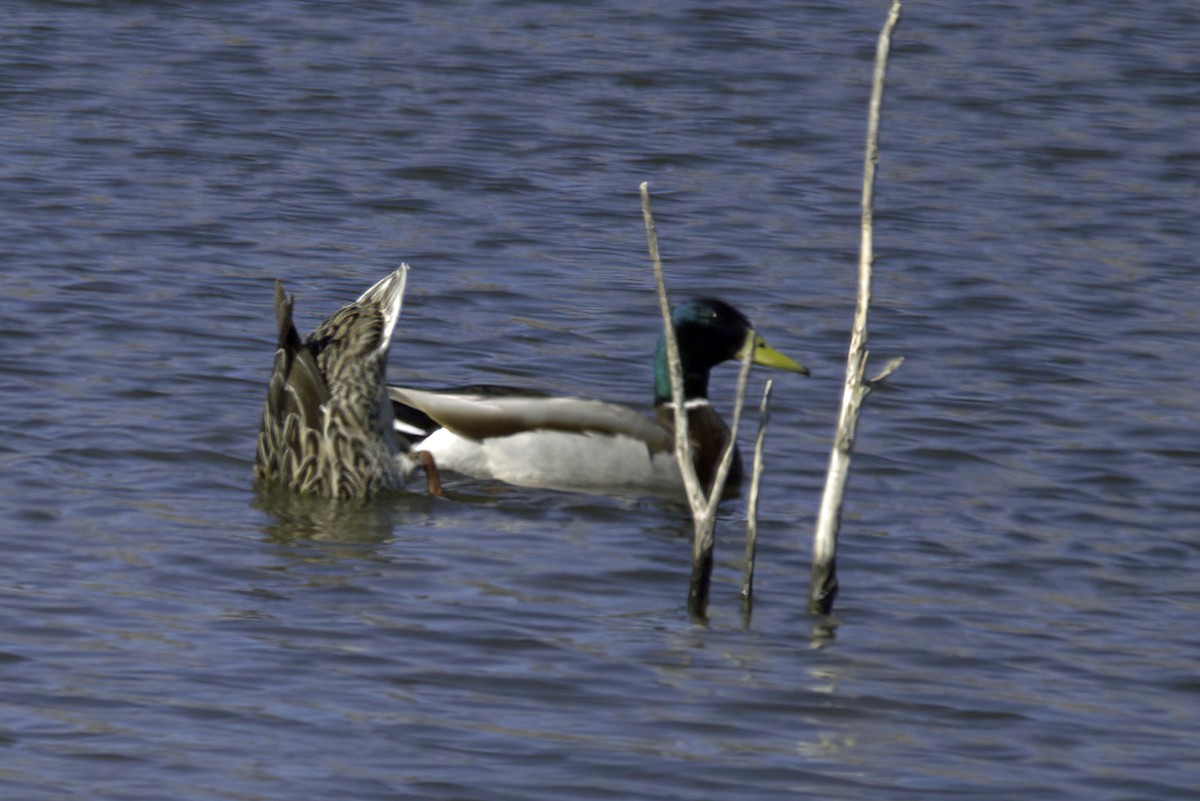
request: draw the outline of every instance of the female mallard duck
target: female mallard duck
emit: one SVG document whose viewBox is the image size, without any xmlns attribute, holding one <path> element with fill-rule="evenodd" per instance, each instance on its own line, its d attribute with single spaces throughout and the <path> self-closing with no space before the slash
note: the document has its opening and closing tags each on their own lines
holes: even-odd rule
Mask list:
<svg viewBox="0 0 1200 801">
<path fill-rule="evenodd" d="M 259 432 L 254 472 L 257 481 L 282 485 L 294 491 L 350 500 L 362 500 L 380 491 L 400 486 L 419 461 L 401 446 L 394 429 L 391 405 L 386 395 L 386 361 L 393 331 L 401 309 L 408 268 L 405 264 L 366 291 L 357 300 L 331 315 L 302 341 L 292 321 L 294 297 L 287 297 L 279 280 L 275 287 L 275 310 L 278 327 L 278 345 Z M 431 488 L 436 491 L 436 474 L 425 460 Z"/>
<path fill-rule="evenodd" d="M 435 391 L 393 386 L 388 389 L 397 413 L 397 429 L 419 449 L 430 452 L 441 468 L 474 477 L 495 479 L 521 486 L 584 491 L 644 494 L 675 494 L 683 486 L 673 455 L 674 416 L 664 338 L 660 337 L 655 359 L 654 419 L 621 404 L 486 385 Z M 721 300 L 703 298 L 677 306 L 672 316 L 683 365 L 685 403 L 696 469 L 701 482 L 709 488 L 729 437 L 729 428 L 706 399 L 710 369 L 723 362 L 741 358 L 750 347 L 753 363 L 808 375 L 808 369 L 770 347 L 741 312 Z M 726 490 L 736 489 L 741 475 L 740 458 L 735 456 Z"/>
</svg>

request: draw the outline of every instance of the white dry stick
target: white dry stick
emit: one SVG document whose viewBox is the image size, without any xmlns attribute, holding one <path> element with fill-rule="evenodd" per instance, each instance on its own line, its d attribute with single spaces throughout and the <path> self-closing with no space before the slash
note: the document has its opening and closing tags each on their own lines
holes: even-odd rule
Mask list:
<svg viewBox="0 0 1200 801">
<path fill-rule="evenodd" d="M 836 547 L 843 500 L 860 407 L 868 388 L 864 381 L 867 358 L 867 317 L 870 299 L 873 252 L 872 235 L 875 170 L 878 160 L 878 138 L 883 87 L 891 35 L 899 18 L 901 1 L 894 0 L 878 40 L 870 100 L 863 183 L 858 295 L 836 435 L 831 450 L 829 465 L 814 535 L 812 570 L 808 607 L 811 612 L 826 614 L 830 613 L 838 588 L 836 573 Z"/>
<path fill-rule="evenodd" d="M 674 411 L 675 433 L 675 455 L 680 468 L 688 500 L 694 516 L 704 505 L 705 497 L 691 458 L 688 422 L 683 396 L 682 364 L 671 315 L 657 238 L 656 227 L 651 211 L 648 190 L 648 182 L 643 182 L 640 187 L 643 214 L 647 235 L 649 251 L 653 266 L 660 311 L 662 318 L 670 378 L 672 405 Z"/>
<path fill-rule="evenodd" d="M 653 264 L 669 368 L 675 428 L 674 453 L 684 484 L 694 523 L 692 568 L 688 599 L 689 611 L 698 618 L 704 618 L 707 604 L 713 563 L 714 535 L 717 509 L 731 468 L 746 386 L 753 356 L 753 348 L 747 348 L 741 363 L 728 443 L 710 489 L 710 493 L 706 496 L 695 469 L 690 442 L 690 434 L 683 394 L 682 366 L 665 284 L 655 225 L 651 210 L 647 181 L 639 185 L 650 256 Z"/>
<path fill-rule="evenodd" d="M 759 426 L 755 444 L 752 477 L 747 506 L 747 521 L 744 572 L 741 594 L 744 603 L 749 604 L 752 600 L 757 538 L 757 517 L 759 486 L 763 465 L 763 452 L 766 430 L 770 417 L 769 403 L 773 380 L 766 380 L 760 405 Z"/>
</svg>

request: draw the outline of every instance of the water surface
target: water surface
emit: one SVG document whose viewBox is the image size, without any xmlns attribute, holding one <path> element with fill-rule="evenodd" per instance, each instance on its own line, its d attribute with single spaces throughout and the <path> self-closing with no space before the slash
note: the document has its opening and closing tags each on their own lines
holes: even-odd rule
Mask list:
<svg viewBox="0 0 1200 801">
<path fill-rule="evenodd" d="M 1200 13 L 1188 4 L 912 3 L 897 33 L 887 93 L 878 191 L 872 353 L 908 359 L 866 408 L 844 517 L 837 616 L 821 621 L 804 613 L 808 549 L 837 402 L 854 294 L 859 187 L 870 63 L 884 4 L 671 2 L 640 10 L 621 3 L 498 2 L 328 5 L 237 1 L 207 4 L 19 2 L 8 10 L 0 47 L 1 381 L 0 795 L 24 799 L 632 799 L 938 798 L 1190 799 L 1200 787 L 1197 489 L 1200 467 L 1195 208 L 1200 200 Z M 648 404 L 657 316 L 636 191 L 650 180 L 670 284 L 676 295 L 717 294 L 747 311 L 774 346 L 813 367 L 813 379 L 778 375 L 761 514 L 756 606 L 747 618 L 738 603 L 743 505 L 724 507 L 710 621 L 699 625 L 685 613 L 689 528 L 676 505 L 451 482 L 447 501 L 409 493 L 354 510 L 255 494 L 250 479 L 253 441 L 273 349 L 272 280 L 285 279 L 307 328 L 405 259 L 414 267 L 389 371 L 411 383 L 506 382 Z M 715 399 L 727 407 L 734 369 L 714 376 Z"/>
</svg>

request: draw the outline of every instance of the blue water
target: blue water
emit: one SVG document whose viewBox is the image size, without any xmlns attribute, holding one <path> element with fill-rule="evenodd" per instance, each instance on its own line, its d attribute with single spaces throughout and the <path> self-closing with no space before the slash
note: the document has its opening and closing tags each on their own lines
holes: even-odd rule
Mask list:
<svg viewBox="0 0 1200 801">
<path fill-rule="evenodd" d="M 1190 3 L 909 3 L 895 38 L 885 104 L 877 205 L 872 360 L 907 359 L 865 408 L 841 532 L 839 601 L 830 620 L 804 612 L 809 546 L 836 411 L 854 298 L 863 135 L 873 47 L 887 4 L 667 2 L 642 9 L 615 2 L 318 3 L 233 0 L 209 4 L 17 2 L 5 8 L 0 36 L 0 394 L 0 797 L 16 799 L 878 799 L 1192 799 L 1200 789 L 1200 581 L 1200 392 L 1196 242 L 1200 240 L 1200 12 Z M 724 506 L 709 621 L 686 614 L 690 524 L 672 503 L 521 490 L 455 479 L 445 500 L 414 493 L 353 510 L 255 495 L 250 480 L 253 442 L 273 352 L 272 280 L 285 279 L 306 328 L 405 260 L 414 268 L 389 368 L 404 383 L 516 382 L 648 405 L 658 320 L 636 187 L 649 180 L 672 293 L 719 295 L 747 312 L 774 346 L 812 367 L 813 378 L 776 375 L 753 614 L 739 606 L 743 504 Z M 735 370 L 714 375 L 715 400 L 727 409 Z"/>
</svg>

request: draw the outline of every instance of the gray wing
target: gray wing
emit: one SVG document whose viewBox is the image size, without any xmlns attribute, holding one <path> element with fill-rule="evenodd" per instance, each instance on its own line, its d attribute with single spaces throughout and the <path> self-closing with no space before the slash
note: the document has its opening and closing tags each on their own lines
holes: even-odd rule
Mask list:
<svg viewBox="0 0 1200 801">
<path fill-rule="evenodd" d="M 477 439 L 510 435 L 528 431 L 543 430 L 624 435 L 642 441 L 653 451 L 668 451 L 674 446 L 671 434 L 653 419 L 626 405 L 567 396 L 546 396 L 522 392 L 507 394 L 490 387 L 485 391 L 436 391 L 390 386 L 388 391 L 392 400 L 417 409 L 430 417 L 439 425 L 461 436 Z"/>
</svg>

